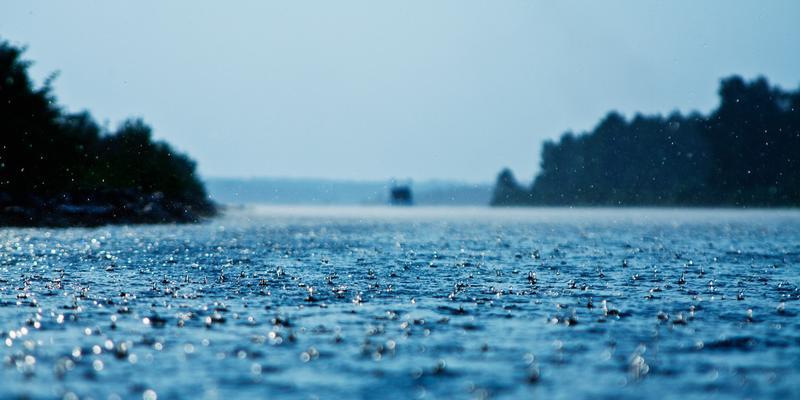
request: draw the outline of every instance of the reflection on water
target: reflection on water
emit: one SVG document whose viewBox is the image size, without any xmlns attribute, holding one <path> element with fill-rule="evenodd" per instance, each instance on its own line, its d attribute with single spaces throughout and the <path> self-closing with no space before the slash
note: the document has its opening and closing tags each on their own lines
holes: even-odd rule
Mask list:
<svg viewBox="0 0 800 400">
<path fill-rule="evenodd" d="M 795 398 L 800 396 L 800 273 L 800 213 L 791 211 L 532 209 L 492 210 L 483 209 L 295 208 L 258 207 L 230 210 L 225 217 L 197 226 L 109 227 L 94 229 L 5 229 L 0 232 L 0 371 L 0 397 L 59 398 L 362 398 L 625 398 Z"/>
</svg>

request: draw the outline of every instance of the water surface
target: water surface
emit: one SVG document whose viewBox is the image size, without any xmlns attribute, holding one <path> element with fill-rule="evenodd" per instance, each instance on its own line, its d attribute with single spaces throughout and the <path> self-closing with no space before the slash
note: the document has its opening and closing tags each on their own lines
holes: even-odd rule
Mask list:
<svg viewBox="0 0 800 400">
<path fill-rule="evenodd" d="M 229 210 L 226 216 L 201 225 L 113 227 L 90 229 L 2 229 L 0 237 L 0 398 L 186 399 L 203 398 L 644 398 L 800 398 L 800 274 L 800 213 L 793 211 L 670 210 L 405 208 L 303 208 L 255 207 Z"/>
</svg>

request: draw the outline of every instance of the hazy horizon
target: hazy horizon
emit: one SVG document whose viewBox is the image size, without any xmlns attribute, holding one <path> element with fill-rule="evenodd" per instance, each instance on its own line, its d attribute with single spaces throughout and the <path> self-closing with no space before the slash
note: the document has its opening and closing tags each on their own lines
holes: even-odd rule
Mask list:
<svg viewBox="0 0 800 400">
<path fill-rule="evenodd" d="M 590 130 L 609 110 L 617 110 L 629 117 L 637 112 L 669 114 L 672 110 L 705 112 L 716 106 L 719 79 L 735 73 L 749 79 L 763 74 L 773 83 L 792 90 L 800 84 L 800 57 L 797 53 L 799 2 L 617 2 L 612 5 L 586 2 L 405 2 L 401 4 L 377 4 L 367 1 L 274 3 L 270 2 L 215 3 L 146 1 L 129 3 L 32 1 L 4 4 L 0 9 L 0 37 L 29 47 L 24 57 L 35 62 L 31 72 L 39 84 L 53 71 L 61 71 L 54 85 L 59 102 L 72 111 L 86 109 L 112 127 L 128 116 L 141 116 L 154 127 L 157 138 L 166 140 L 196 160 L 201 176 L 212 178 L 302 178 L 384 182 L 392 177 L 420 181 L 435 179 L 473 183 L 492 182 L 502 167 L 509 167 L 527 184 L 538 169 L 540 144 L 569 130 Z"/>
<path fill-rule="evenodd" d="M 258 176 L 202 176 L 207 180 L 225 180 L 248 181 L 257 181 L 261 180 L 276 181 L 307 182 L 321 181 L 343 183 L 380 183 L 389 185 L 393 182 L 400 184 L 409 184 L 413 185 L 422 184 L 426 185 L 431 184 L 441 184 L 448 185 L 452 184 L 471 185 L 494 185 L 494 180 L 490 178 L 483 181 L 473 181 L 462 179 L 432 178 L 416 179 L 406 177 L 388 177 L 384 179 L 370 178 L 361 179 L 355 178 L 322 177 L 314 176 L 278 176 L 260 175 Z"/>
</svg>

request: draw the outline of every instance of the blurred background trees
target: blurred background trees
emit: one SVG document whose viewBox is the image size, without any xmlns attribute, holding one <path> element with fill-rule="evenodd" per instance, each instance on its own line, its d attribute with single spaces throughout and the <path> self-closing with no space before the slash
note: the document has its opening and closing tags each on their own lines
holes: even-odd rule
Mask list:
<svg viewBox="0 0 800 400">
<path fill-rule="evenodd" d="M 741 77 L 733 76 L 722 80 L 719 92 L 721 105 L 709 115 L 672 113 L 668 117 L 636 115 L 629 121 L 614 111 L 610 113 L 591 131 L 577 135 L 567 131 L 558 142 L 549 141 L 543 144 L 541 155 L 541 169 L 530 190 L 520 187 L 509 189 L 508 171 L 502 171 L 497 182 L 497 191 L 525 190 L 529 196 L 494 197 L 493 205 L 614 205 L 796 206 L 800 203 L 800 91 L 788 92 L 772 86 L 762 77 L 746 83 Z"/>
</svg>

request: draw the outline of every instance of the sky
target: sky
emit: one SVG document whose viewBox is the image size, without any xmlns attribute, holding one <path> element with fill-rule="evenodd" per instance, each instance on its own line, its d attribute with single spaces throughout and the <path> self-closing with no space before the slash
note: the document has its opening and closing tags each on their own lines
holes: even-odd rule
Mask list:
<svg viewBox="0 0 800 400">
<path fill-rule="evenodd" d="M 25 57 L 35 62 L 30 72 L 39 83 L 56 70 L 55 94 L 68 111 L 88 110 L 111 129 L 128 117 L 141 117 L 154 127 L 154 136 L 193 156 L 203 177 L 310 177 L 354 180 L 439 179 L 489 183 L 504 166 L 512 168 L 520 180 L 529 181 L 538 170 L 541 143 L 566 131 L 588 131 L 611 109 L 630 117 L 636 112 L 669 114 L 672 110 L 706 112 L 716 106 L 719 79 L 735 73 L 750 79 L 760 75 L 789 90 L 800 87 L 800 1 L 541 1 L 529 0 L 279 1 L 50 1 L 4 1 L 0 6 L 0 38 L 29 47 Z"/>
</svg>

